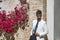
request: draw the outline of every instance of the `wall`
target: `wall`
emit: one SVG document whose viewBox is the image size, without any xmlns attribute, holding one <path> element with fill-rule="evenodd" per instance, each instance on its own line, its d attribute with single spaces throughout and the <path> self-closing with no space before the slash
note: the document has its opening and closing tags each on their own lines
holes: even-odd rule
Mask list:
<svg viewBox="0 0 60 40">
<path fill-rule="evenodd" d="M 59 19 L 60 15 L 60 0 L 55 0 L 54 3 L 55 1 L 54 6 L 54 14 L 55 12 L 54 17 L 55 17 L 54 22 L 54 38 L 55 36 L 54 40 L 60 40 L 60 17 Z"/>
<path fill-rule="evenodd" d="M 49 32 L 48 36 L 49 40 L 54 40 L 54 0 L 47 0 L 47 24 L 49 31 Z"/>
</svg>

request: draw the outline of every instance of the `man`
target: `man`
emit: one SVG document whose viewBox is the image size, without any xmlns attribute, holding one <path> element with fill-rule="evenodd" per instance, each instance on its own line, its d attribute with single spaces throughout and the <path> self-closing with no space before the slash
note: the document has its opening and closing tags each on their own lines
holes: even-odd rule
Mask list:
<svg viewBox="0 0 60 40">
<path fill-rule="evenodd" d="M 35 34 L 37 40 L 44 40 L 44 36 L 47 35 L 48 31 L 46 23 L 42 18 L 41 20 L 42 14 L 41 10 L 37 10 L 36 15 L 37 19 L 35 20 L 33 20 L 32 30 L 31 35 Z"/>
</svg>

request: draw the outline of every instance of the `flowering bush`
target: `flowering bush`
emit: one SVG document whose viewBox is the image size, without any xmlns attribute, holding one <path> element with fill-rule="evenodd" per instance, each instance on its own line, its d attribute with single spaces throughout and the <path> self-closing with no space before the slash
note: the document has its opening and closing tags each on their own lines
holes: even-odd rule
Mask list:
<svg viewBox="0 0 60 40">
<path fill-rule="evenodd" d="M 20 10 L 17 9 L 17 7 L 15 7 L 16 17 L 18 20 L 21 28 L 22 26 L 23 30 L 28 22 L 28 16 L 20 7 Z"/>
<path fill-rule="evenodd" d="M 4 33 L 5 32 L 4 36 L 7 38 L 6 40 L 10 40 L 8 39 L 9 37 L 10 35 L 9 34 L 13 34 L 11 33 L 16 32 L 19 27 L 23 29 L 24 31 L 25 27 L 29 26 L 27 25 L 28 23 L 28 18 L 29 18 L 26 12 L 24 12 L 28 9 L 24 6 L 20 8 L 19 7 L 19 11 L 16 6 L 14 9 L 16 11 L 10 11 L 8 15 L 6 15 L 6 11 L 5 10 L 1 10 L 0 13 L 0 33 L 3 32 Z M 28 4 L 26 2 L 22 2 L 22 4 Z M 18 27 L 18 25 L 19 25 L 19 26 Z M 13 36 L 14 35 L 12 35 L 12 36 Z"/>
<path fill-rule="evenodd" d="M 14 28 L 14 25 L 17 25 L 18 23 L 18 21 L 21 26 L 19 27 L 24 26 L 22 28 L 24 29 L 28 21 L 28 15 L 23 12 L 22 10 L 17 10 L 19 9 L 15 8 L 15 12 L 13 11 L 12 11 L 7 15 L 6 16 L 6 11 L 4 10 L 0 11 L 0 29 L 1 29 L 5 30 L 3 31 L 9 33 L 13 32 Z"/>
</svg>

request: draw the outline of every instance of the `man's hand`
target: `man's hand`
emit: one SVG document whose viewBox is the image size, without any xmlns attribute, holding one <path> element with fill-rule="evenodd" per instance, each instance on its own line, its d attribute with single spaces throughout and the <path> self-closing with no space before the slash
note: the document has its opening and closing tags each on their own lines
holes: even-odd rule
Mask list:
<svg viewBox="0 0 60 40">
<path fill-rule="evenodd" d="M 36 36 L 40 36 L 39 33 L 35 33 Z"/>
</svg>

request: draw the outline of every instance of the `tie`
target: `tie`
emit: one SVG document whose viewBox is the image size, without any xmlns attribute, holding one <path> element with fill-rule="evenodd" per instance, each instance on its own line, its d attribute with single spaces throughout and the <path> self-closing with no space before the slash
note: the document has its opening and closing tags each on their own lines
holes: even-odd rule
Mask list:
<svg viewBox="0 0 60 40">
<path fill-rule="evenodd" d="M 34 32 L 35 34 L 38 26 L 39 21 L 38 20 L 35 28 Z"/>
</svg>

